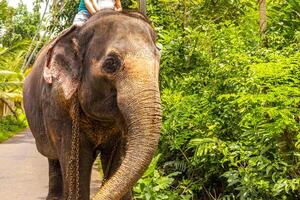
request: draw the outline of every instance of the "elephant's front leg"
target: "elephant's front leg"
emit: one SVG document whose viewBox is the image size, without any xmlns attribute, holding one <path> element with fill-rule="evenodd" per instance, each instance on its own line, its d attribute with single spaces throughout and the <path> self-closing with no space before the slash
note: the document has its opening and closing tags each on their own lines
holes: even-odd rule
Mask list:
<svg viewBox="0 0 300 200">
<path fill-rule="evenodd" d="M 104 177 L 104 181 L 109 179 L 111 177 L 121 164 L 123 155 L 125 151 L 124 150 L 124 145 L 122 141 L 117 139 L 112 141 L 103 148 L 102 148 L 100 157 L 103 169 Z M 121 200 L 132 200 L 132 188 L 128 188 L 128 192 L 123 196 Z"/>
<path fill-rule="evenodd" d="M 95 159 L 93 153 L 92 148 L 87 144 L 86 140 L 83 136 L 82 138 L 80 138 L 79 161 L 79 198 L 77 199 L 84 200 L 89 200 L 90 198 L 90 183 L 92 167 Z M 68 199 L 69 193 L 69 184 L 68 169 L 70 158 L 70 144 L 63 144 L 66 146 L 62 148 L 61 156 L 62 155 L 60 159 L 61 161 L 63 176 L 64 188 L 64 192 L 63 199 Z M 76 176 L 76 172 L 75 174 L 69 174 L 72 176 Z M 75 192 L 77 191 L 72 191 Z"/>
<path fill-rule="evenodd" d="M 48 159 L 49 167 L 49 191 L 48 193 L 47 200 L 60 200 L 62 199 L 63 189 L 63 183 L 61 169 L 59 161 L 57 160 Z"/>
</svg>

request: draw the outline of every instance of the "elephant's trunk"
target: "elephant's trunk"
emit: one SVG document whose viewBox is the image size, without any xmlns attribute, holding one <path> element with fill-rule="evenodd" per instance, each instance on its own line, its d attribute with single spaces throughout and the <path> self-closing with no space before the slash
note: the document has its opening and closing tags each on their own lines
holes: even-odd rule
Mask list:
<svg viewBox="0 0 300 200">
<path fill-rule="evenodd" d="M 120 109 L 124 116 L 128 130 L 126 151 L 125 156 L 120 166 L 115 173 L 103 186 L 95 197 L 94 200 L 118 200 L 128 192 L 142 175 L 149 164 L 156 149 L 158 143 L 161 123 L 161 113 L 159 89 L 157 83 L 151 84 L 153 89 L 144 89 L 149 88 L 142 85 L 136 86 L 140 89 L 138 94 L 133 94 L 132 90 L 136 91 L 137 87 L 129 87 L 121 93 L 118 92 L 118 100 Z"/>
</svg>

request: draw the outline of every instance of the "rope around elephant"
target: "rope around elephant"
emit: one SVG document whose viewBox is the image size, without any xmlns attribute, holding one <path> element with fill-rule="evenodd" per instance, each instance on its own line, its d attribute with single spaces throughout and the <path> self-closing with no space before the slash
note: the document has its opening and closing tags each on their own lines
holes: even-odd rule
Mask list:
<svg viewBox="0 0 300 200">
<path fill-rule="evenodd" d="M 67 174 L 67 180 L 69 180 L 68 196 L 67 200 L 79 200 L 80 198 L 79 183 L 79 177 L 80 179 L 79 172 L 79 158 L 80 138 L 79 136 L 80 132 L 80 124 L 79 126 L 80 113 L 79 104 L 78 99 L 76 94 L 73 100 L 71 109 L 72 125 L 72 135 L 71 150 L 70 157 Z"/>
</svg>

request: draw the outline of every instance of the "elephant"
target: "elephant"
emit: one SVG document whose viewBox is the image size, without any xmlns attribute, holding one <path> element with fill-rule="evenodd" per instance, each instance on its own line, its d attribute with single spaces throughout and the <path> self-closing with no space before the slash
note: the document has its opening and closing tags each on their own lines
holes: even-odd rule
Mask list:
<svg viewBox="0 0 300 200">
<path fill-rule="evenodd" d="M 156 34 L 149 20 L 143 15 L 136 11 L 126 11 L 118 12 L 111 10 L 101 10 L 94 15 L 82 26 L 72 26 L 61 33 L 40 51 L 29 74 L 25 79 L 23 92 L 24 106 L 29 126 L 35 139 L 37 150 L 44 156 L 48 158 L 49 168 L 49 188 L 47 200 L 61 199 L 76 200 L 86 200 L 90 198 L 90 183 L 92 166 L 99 153 L 104 174 L 104 180 L 94 199 L 107 200 L 132 199 L 132 189 L 134 185 L 143 174 L 150 162 L 156 150 L 159 141 L 161 124 L 161 107 L 159 85 L 159 71 L 160 53 L 156 46 Z"/>
</svg>

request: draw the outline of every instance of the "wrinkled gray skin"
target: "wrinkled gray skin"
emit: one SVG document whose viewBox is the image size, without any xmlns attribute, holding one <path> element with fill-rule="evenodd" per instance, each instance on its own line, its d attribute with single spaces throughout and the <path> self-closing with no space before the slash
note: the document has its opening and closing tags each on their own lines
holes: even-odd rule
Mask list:
<svg viewBox="0 0 300 200">
<path fill-rule="evenodd" d="M 155 45 L 155 34 L 152 28 L 143 16 L 138 13 L 118 13 L 114 11 L 104 10 L 92 16 L 83 27 L 73 27 L 63 33 L 43 49 L 38 56 L 31 72 L 25 81 L 24 90 L 24 105 L 29 124 L 36 141 L 38 151 L 49 159 L 49 189 L 48 200 L 59 199 L 66 199 L 68 195 L 68 181 L 66 177 L 70 155 L 72 128 L 71 106 L 74 99 L 78 99 L 80 103 L 80 147 L 79 151 L 80 163 L 80 199 L 85 200 L 89 199 L 90 176 L 93 163 L 98 153 L 101 152 L 101 159 L 105 175 L 105 182 L 94 199 L 106 200 L 131 199 L 131 190 L 133 186 L 143 173 L 148 165 L 158 144 L 161 120 L 160 96 L 158 83 L 159 63 L 159 53 Z"/>
</svg>

